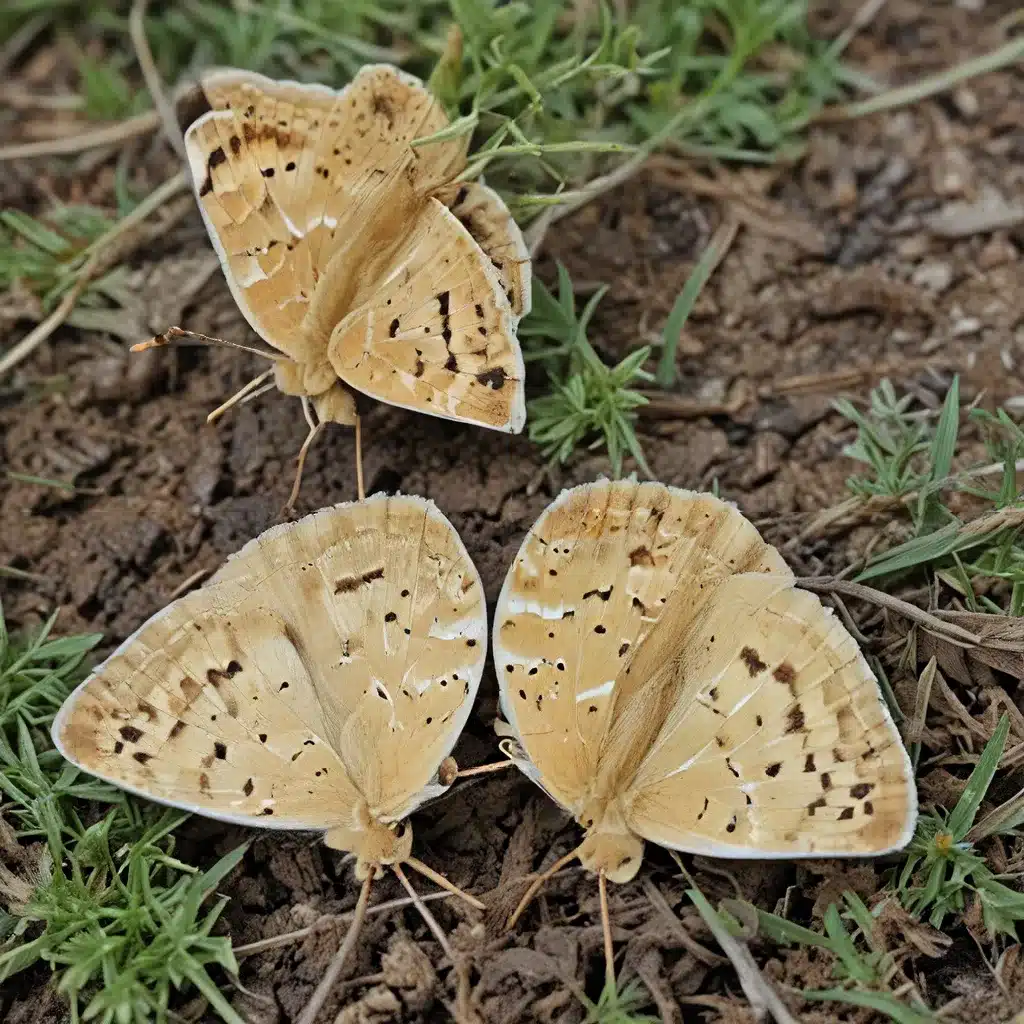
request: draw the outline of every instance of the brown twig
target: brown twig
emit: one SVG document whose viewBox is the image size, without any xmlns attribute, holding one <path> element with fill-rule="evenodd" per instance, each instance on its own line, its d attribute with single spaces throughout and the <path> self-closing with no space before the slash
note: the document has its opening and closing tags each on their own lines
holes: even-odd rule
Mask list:
<svg viewBox="0 0 1024 1024">
<path fill-rule="evenodd" d="M 130 213 L 119 221 L 85 250 L 88 255 L 86 263 L 78 273 L 75 282 L 52 313 L 25 337 L 6 352 L 0 360 L 0 375 L 4 374 L 26 358 L 61 326 L 71 313 L 81 294 L 92 279 L 108 261 L 112 261 L 116 255 L 124 257 L 125 253 L 114 248 L 114 243 L 121 239 L 179 192 L 188 186 L 189 180 L 186 171 L 181 171 L 155 190 Z"/>
<path fill-rule="evenodd" d="M 116 145 L 131 139 L 148 134 L 160 126 L 160 115 L 155 111 L 146 111 L 122 121 L 84 132 L 55 139 L 0 147 L 0 162 L 41 157 L 77 154 L 85 150 L 108 145 Z"/>
<path fill-rule="evenodd" d="M 916 606 L 884 592 L 850 581 L 829 577 L 808 577 L 795 580 L 798 586 L 816 593 L 838 593 L 886 608 L 921 626 L 929 632 L 950 642 L 967 647 L 975 647 L 983 644 L 983 638 L 951 622 L 947 622 Z"/>
<path fill-rule="evenodd" d="M 167 98 L 159 72 L 152 55 L 145 30 L 145 17 L 149 0 L 134 0 L 129 15 L 129 32 L 144 81 L 159 116 L 165 137 L 181 158 L 187 162 L 187 155 L 184 144 L 183 136 L 172 105 Z"/>
<path fill-rule="evenodd" d="M 371 886 L 375 869 L 371 866 L 361 888 L 352 922 L 349 927 L 341 946 L 295 1024 L 314 1024 L 319 1012 L 338 979 L 358 939 L 363 921 L 366 915 Z"/>
</svg>

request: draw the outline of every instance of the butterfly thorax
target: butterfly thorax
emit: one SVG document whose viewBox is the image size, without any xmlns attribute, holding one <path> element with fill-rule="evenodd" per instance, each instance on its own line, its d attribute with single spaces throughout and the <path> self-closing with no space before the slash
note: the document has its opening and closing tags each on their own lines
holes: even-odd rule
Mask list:
<svg viewBox="0 0 1024 1024">
<path fill-rule="evenodd" d="M 610 880 L 621 883 L 631 880 L 639 869 L 643 857 L 644 843 L 627 826 L 617 798 L 595 797 L 589 800 L 577 819 L 588 831 L 578 851 L 580 861 L 584 868 L 594 873 L 604 872 Z"/>
<path fill-rule="evenodd" d="M 278 359 L 274 365 L 274 380 L 278 390 L 287 395 L 298 397 L 315 397 L 327 391 L 337 382 L 337 375 L 326 358 L 326 341 L 323 343 L 324 354 L 321 360 L 300 362 L 292 359 Z"/>
<path fill-rule="evenodd" d="M 365 805 L 360 805 L 356 813 L 358 828 L 339 826 L 329 830 L 324 837 L 324 843 L 330 848 L 352 853 L 357 857 L 356 876 L 364 879 L 370 866 L 375 866 L 398 863 L 407 859 L 411 854 L 413 833 L 409 822 L 384 823 L 371 816 Z"/>
</svg>

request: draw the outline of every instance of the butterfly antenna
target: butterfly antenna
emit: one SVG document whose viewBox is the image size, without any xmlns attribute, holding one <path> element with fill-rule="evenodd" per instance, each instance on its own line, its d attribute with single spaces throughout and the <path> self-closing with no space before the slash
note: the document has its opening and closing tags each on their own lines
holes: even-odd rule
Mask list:
<svg viewBox="0 0 1024 1024">
<path fill-rule="evenodd" d="M 399 880 L 409 895 L 424 921 L 440 945 L 443 951 L 450 961 L 454 963 L 456 959 L 447 937 L 434 917 L 413 887 L 399 864 L 395 863 L 391 866 Z M 301 1020 L 298 1024 L 305 1024 Z"/>
<path fill-rule="evenodd" d="M 446 891 L 461 898 L 470 905 L 479 910 L 486 910 L 486 906 L 478 899 L 462 890 L 445 877 L 414 857 L 407 857 L 404 862 L 411 868 L 433 882 Z"/>
<path fill-rule="evenodd" d="M 199 344 L 212 345 L 231 348 L 247 352 L 276 361 L 281 357 L 277 354 L 220 338 L 205 335 L 177 327 L 170 327 L 167 331 L 148 340 L 131 346 L 130 351 L 136 353 L 173 344 L 187 338 L 196 339 Z"/>
<path fill-rule="evenodd" d="M 256 398 L 256 394 L 249 395 L 274 373 L 273 367 L 250 381 L 221 405 L 207 415 L 206 423 L 213 423 L 231 408 L 249 397 Z M 262 394 L 267 388 L 257 393 Z"/>
<path fill-rule="evenodd" d="M 363 471 L 362 450 L 361 425 L 361 417 L 357 414 L 355 418 L 355 448 L 357 491 L 359 501 L 365 500 L 365 492 Z"/>
<path fill-rule="evenodd" d="M 337 981 L 358 939 L 367 910 L 371 884 L 374 877 L 375 869 L 371 864 L 360 891 L 353 918 L 341 946 L 295 1024 L 314 1024 L 319 1012 Z"/>
<path fill-rule="evenodd" d="M 555 874 L 578 857 L 580 848 L 576 848 L 557 861 L 548 869 L 534 880 L 526 891 L 519 904 L 509 919 L 506 925 L 506 931 L 510 931 L 514 927 L 533 899 L 545 883 L 551 879 Z"/>
<path fill-rule="evenodd" d="M 298 456 L 296 473 L 289 499 L 282 510 L 282 514 L 286 514 L 292 510 L 297 499 L 300 488 L 305 461 L 310 447 L 324 424 L 314 422 L 311 415 L 309 399 L 303 395 L 301 399 L 304 414 L 310 429 L 300 449 Z"/>
<path fill-rule="evenodd" d="M 607 881 L 606 872 L 602 869 L 598 875 L 600 904 L 605 960 L 605 986 L 614 988 L 615 982 L 615 971 L 614 956 L 607 891 Z"/>
</svg>

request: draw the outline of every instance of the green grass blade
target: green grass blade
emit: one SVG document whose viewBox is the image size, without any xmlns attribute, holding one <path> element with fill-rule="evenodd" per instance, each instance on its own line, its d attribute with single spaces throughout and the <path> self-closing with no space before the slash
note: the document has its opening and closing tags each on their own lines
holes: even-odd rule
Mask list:
<svg viewBox="0 0 1024 1024">
<path fill-rule="evenodd" d="M 1003 753 L 1009 730 L 1010 723 L 1008 715 L 1004 712 L 995 731 L 985 747 L 956 806 L 950 814 L 948 826 L 956 842 L 962 841 L 971 827 L 994 776 Z"/>
<path fill-rule="evenodd" d="M 838 1002 L 850 1005 L 872 1009 L 887 1016 L 896 1024 L 937 1024 L 938 1018 L 930 1014 L 924 1014 L 901 1003 L 893 994 L 858 990 L 835 989 L 805 991 L 801 994 L 808 1000 Z"/>
</svg>

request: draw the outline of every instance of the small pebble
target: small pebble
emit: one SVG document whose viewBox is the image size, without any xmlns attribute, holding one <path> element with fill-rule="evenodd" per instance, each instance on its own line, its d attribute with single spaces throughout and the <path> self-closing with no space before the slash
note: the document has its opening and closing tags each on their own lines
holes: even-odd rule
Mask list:
<svg viewBox="0 0 1024 1024">
<path fill-rule="evenodd" d="M 914 272 L 912 276 L 912 282 L 917 286 L 925 289 L 935 294 L 940 294 L 947 290 L 952 282 L 953 272 L 951 265 L 947 263 L 936 262 L 922 263 Z"/>
</svg>

